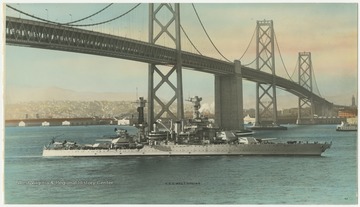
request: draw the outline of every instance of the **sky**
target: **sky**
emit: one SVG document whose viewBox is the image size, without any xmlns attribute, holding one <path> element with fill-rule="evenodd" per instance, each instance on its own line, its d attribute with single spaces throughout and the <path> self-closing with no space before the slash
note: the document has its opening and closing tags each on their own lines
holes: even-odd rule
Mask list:
<svg viewBox="0 0 360 207">
<path fill-rule="evenodd" d="M 257 20 L 273 20 L 276 38 L 280 53 L 276 47 L 275 52 L 276 75 L 287 78 L 295 73 L 293 79 L 297 80 L 297 60 L 299 52 L 311 52 L 313 69 L 321 96 L 333 103 L 341 105 L 350 105 L 352 95 L 357 96 L 358 21 L 356 3 L 217 3 L 194 3 L 196 9 L 207 32 L 216 46 L 226 58 L 232 61 L 241 57 L 242 64 L 247 64 L 255 60 L 255 39 L 251 39 L 255 29 Z M 4 74 L 5 102 L 30 101 L 34 99 L 46 99 L 47 95 L 39 95 L 41 90 L 52 88 L 70 90 L 78 92 L 109 93 L 119 96 L 119 99 L 135 99 L 137 95 L 147 97 L 147 86 L 148 64 L 113 58 L 66 52 L 7 45 L 4 48 Z M 11 6 L 38 17 L 52 21 L 61 22 L 70 22 L 90 15 L 109 5 L 104 3 L 89 4 L 80 4 L 12 3 Z M 127 15 L 109 24 L 80 28 L 127 37 L 148 42 L 148 4 L 144 3 Z M 180 6 L 181 24 L 189 37 L 203 55 L 224 60 L 214 49 L 203 30 L 190 3 L 182 3 Z M 183 73 L 184 97 L 198 95 L 204 97 L 204 101 L 212 103 L 214 94 L 214 75 L 198 72 L 184 68 Z M 80 23 L 87 24 L 99 22 L 118 16 L 136 5 L 136 3 L 115 3 L 103 12 Z M 255 108 L 255 83 L 244 80 L 244 108 Z M 297 107 L 297 98 L 293 95 L 278 89 L 278 109 Z M 183 51 L 196 52 L 182 32 L 181 39 Z M 32 19 L 5 7 L 4 12 L 9 16 Z M 170 38 L 164 36 L 159 39 L 158 44 L 173 47 Z M 159 18 L 164 19 L 169 18 L 169 14 L 165 10 L 159 13 Z M 168 90 L 164 89 L 163 93 L 164 98 L 169 97 Z M 249 66 L 256 68 L 254 64 Z"/>
</svg>

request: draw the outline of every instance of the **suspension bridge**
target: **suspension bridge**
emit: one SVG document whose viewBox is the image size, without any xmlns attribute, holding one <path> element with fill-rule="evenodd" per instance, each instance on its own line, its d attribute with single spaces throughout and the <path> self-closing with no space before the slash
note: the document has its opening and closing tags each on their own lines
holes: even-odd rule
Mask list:
<svg viewBox="0 0 360 207">
<path fill-rule="evenodd" d="M 33 15 L 9 5 L 7 7 L 28 17 L 27 19 L 6 16 L 6 44 L 12 45 L 64 51 L 88 54 L 118 58 L 147 63 L 148 81 L 148 122 L 150 129 L 156 120 L 165 116 L 175 120 L 184 120 L 184 115 L 182 83 L 182 70 L 186 68 L 201 72 L 214 74 L 215 80 L 215 121 L 221 128 L 234 129 L 242 128 L 243 122 L 243 95 L 242 78 L 256 83 L 256 125 L 261 126 L 270 124 L 277 125 L 277 108 L 276 89 L 279 88 L 298 96 L 298 122 L 311 121 L 315 113 L 319 115 L 329 115 L 332 110 L 333 104 L 320 95 L 315 79 L 310 52 L 299 52 L 297 67 L 298 80 L 294 81 L 287 71 L 288 78 L 277 76 L 275 72 L 275 49 L 279 49 L 275 34 L 272 20 L 262 20 L 257 22 L 254 34 L 249 44 L 256 38 L 256 51 L 254 62 L 242 65 L 240 60 L 231 61 L 224 56 L 215 45 L 204 26 L 194 4 L 192 6 L 201 26 L 212 45 L 222 58 L 221 60 L 203 55 L 197 48 L 180 23 L 180 4 L 169 4 L 149 4 L 149 21 L 148 42 L 138 40 L 126 37 L 85 29 L 83 27 L 95 26 L 109 23 L 135 11 L 140 4 L 137 4 L 129 10 L 110 19 L 95 23 L 83 24 L 79 22 L 99 14 L 113 5 L 110 4 L 93 14 L 77 20 L 65 23 L 56 22 Z M 198 53 L 182 51 L 181 34 L 185 36 Z M 174 92 L 174 96 L 169 100 L 162 99 L 159 89 L 165 86 L 170 87 Z M 174 47 L 163 46 L 159 44 L 160 38 L 166 34 L 173 43 Z M 169 12 L 171 17 L 164 21 L 158 14 L 163 10 Z M 174 83 L 168 78 L 173 74 L 177 77 Z M 156 112 L 154 108 L 155 103 L 160 106 L 161 110 Z M 164 72 L 158 68 L 162 66 L 167 66 L 168 70 Z M 159 82 L 155 81 L 154 75 L 161 77 Z M 171 110 L 172 105 L 176 106 L 176 111 Z M 283 65 L 283 60 L 279 51 Z M 244 54 L 248 51 L 248 47 Z"/>
</svg>

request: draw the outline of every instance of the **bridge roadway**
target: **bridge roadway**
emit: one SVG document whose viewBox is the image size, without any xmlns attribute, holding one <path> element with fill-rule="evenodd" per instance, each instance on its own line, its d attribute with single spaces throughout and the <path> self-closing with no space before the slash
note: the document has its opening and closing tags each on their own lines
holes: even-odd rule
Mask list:
<svg viewBox="0 0 360 207">
<path fill-rule="evenodd" d="M 52 24 L 30 20 L 11 17 L 6 17 L 6 44 L 12 45 L 33 47 L 38 48 L 65 51 L 111 57 L 162 65 L 174 65 L 176 62 L 176 49 L 161 46 L 127 38 L 76 28 L 60 25 Z M 274 81 L 278 87 L 291 93 L 299 97 L 312 97 L 315 102 L 323 104 L 332 105 L 332 103 L 317 95 L 312 93 L 298 84 L 289 80 L 247 67 L 242 66 L 242 77 L 253 82 L 266 83 L 271 83 Z M 187 52 L 182 51 L 182 63 L 183 67 L 203 72 L 219 75 L 235 75 L 235 70 L 234 63 L 231 63 L 208 57 Z"/>
</svg>

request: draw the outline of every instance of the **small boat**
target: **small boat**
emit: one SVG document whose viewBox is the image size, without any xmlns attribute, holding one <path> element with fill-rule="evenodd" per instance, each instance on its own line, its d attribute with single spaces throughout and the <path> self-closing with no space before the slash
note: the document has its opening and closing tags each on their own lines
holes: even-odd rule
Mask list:
<svg viewBox="0 0 360 207">
<path fill-rule="evenodd" d="M 350 124 L 346 122 L 341 122 L 340 126 L 339 124 L 338 126 L 337 124 L 336 131 L 357 131 L 357 125 L 355 124 Z"/>
<path fill-rule="evenodd" d="M 166 131 L 155 131 L 157 132 L 151 131 L 153 132 L 149 132 L 147 136 L 149 138 L 147 139 L 154 140 L 165 140 L 168 136 L 169 138 L 169 133 Z"/>
<path fill-rule="evenodd" d="M 274 124 L 264 125 L 258 125 L 254 124 L 253 126 L 249 127 L 247 127 L 247 129 L 254 130 L 287 130 L 287 127 Z"/>
<path fill-rule="evenodd" d="M 255 118 L 250 117 L 249 113 L 248 115 L 244 117 L 244 124 L 251 124 L 255 123 Z"/>
<path fill-rule="evenodd" d="M 254 131 L 249 130 L 245 129 L 244 130 L 240 130 L 234 131 L 234 133 L 237 137 L 250 136 L 254 134 Z"/>
</svg>

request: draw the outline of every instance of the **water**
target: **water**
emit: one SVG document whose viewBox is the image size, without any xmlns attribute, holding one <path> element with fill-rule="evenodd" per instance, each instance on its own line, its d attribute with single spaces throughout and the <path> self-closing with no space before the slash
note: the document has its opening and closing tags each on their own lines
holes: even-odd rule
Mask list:
<svg viewBox="0 0 360 207">
<path fill-rule="evenodd" d="M 36 127 L 5 127 L 5 204 L 12 204 L 326 204 L 357 204 L 357 132 L 335 132 L 335 125 L 300 126 L 290 125 L 288 131 L 260 131 L 256 133 L 256 137 L 270 138 L 276 137 L 282 140 L 321 141 L 332 141 L 334 145 L 319 157 L 235 156 L 173 157 L 109 157 L 45 158 L 41 156 L 43 146 L 49 142 L 52 137 L 63 134 L 59 139 L 75 140 L 79 143 L 91 143 L 104 135 L 112 135 L 114 126 Z M 135 133 L 135 129 L 128 127 L 130 133 Z"/>
</svg>

